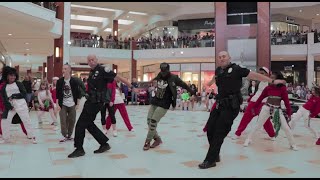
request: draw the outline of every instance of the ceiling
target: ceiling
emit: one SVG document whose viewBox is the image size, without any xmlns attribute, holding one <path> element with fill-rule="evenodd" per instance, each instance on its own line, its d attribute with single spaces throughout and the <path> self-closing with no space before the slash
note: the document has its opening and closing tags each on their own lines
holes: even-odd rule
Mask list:
<svg viewBox="0 0 320 180">
<path fill-rule="evenodd" d="M 112 24 L 112 20 L 116 19 L 120 24 L 120 20 L 126 20 L 133 21 L 133 23 L 128 25 L 119 24 L 119 37 L 132 37 L 140 34 L 146 31 L 146 27 L 159 21 L 172 20 L 188 19 L 207 18 L 214 17 L 214 2 L 187 2 L 183 3 L 173 2 L 105 2 L 72 2 L 71 9 L 71 25 L 75 25 L 88 26 L 94 29 L 89 30 L 71 28 L 71 32 L 86 32 L 101 35 L 104 37 L 111 34 Z M 75 15 L 96 17 L 96 19 L 90 20 L 75 20 Z M 103 31 L 109 28 L 109 32 Z M 130 12 L 138 12 L 133 14 Z M 100 9 L 102 8 L 108 8 L 106 9 Z M 144 12 L 144 15 L 140 14 Z M 93 22 L 95 21 L 101 21 L 99 22 Z"/>
<path fill-rule="evenodd" d="M 271 8 L 271 14 L 284 14 L 288 16 L 293 17 L 309 20 L 316 20 L 320 21 L 320 2 L 315 3 L 317 4 L 314 3 L 310 6 L 302 6 L 302 4 L 298 7 L 294 7 L 278 8 Z"/>
</svg>

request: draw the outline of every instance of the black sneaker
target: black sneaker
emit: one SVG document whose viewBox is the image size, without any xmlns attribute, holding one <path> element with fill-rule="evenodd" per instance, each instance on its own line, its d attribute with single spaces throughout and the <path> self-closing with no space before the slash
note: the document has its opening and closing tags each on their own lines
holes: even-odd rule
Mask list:
<svg viewBox="0 0 320 180">
<path fill-rule="evenodd" d="M 107 143 L 102 145 L 99 147 L 100 148 L 94 151 L 95 154 L 102 153 L 111 149 L 110 145 Z"/>
<path fill-rule="evenodd" d="M 82 149 L 75 149 L 75 151 L 68 155 L 68 158 L 74 158 L 78 157 L 83 156 L 85 155 L 85 151 Z"/>
<path fill-rule="evenodd" d="M 220 161 L 220 157 L 219 155 L 216 159 L 216 162 L 220 162 L 221 160 Z"/>
<path fill-rule="evenodd" d="M 204 161 L 204 162 L 198 165 L 200 169 L 207 169 L 213 167 L 217 166 L 216 165 L 216 163 L 215 162 L 211 163 L 208 161 Z"/>
</svg>

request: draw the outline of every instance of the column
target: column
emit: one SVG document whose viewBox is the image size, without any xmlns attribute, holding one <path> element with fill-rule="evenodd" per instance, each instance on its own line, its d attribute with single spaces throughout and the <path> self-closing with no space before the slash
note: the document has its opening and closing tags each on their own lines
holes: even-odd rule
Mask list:
<svg viewBox="0 0 320 180">
<path fill-rule="evenodd" d="M 134 50 L 138 49 L 137 48 L 137 46 L 136 41 L 131 41 L 131 53 L 130 68 L 130 80 L 132 81 L 133 78 L 137 78 L 137 60 L 134 59 Z"/>
<path fill-rule="evenodd" d="M 113 20 L 113 36 L 119 37 L 118 36 L 118 32 L 119 34 L 118 27 L 118 20 Z"/>
<path fill-rule="evenodd" d="M 311 54 L 309 50 L 312 48 L 310 47 L 314 45 L 314 33 L 308 33 L 307 38 L 308 38 L 307 42 L 308 40 L 307 49 L 308 47 L 307 62 L 307 73 L 306 71 L 307 75 L 307 86 L 310 90 L 311 89 L 313 85 L 312 84 L 314 81 L 314 55 Z"/>
<path fill-rule="evenodd" d="M 47 56 L 47 79 L 50 84 L 52 83 L 52 79 L 54 74 L 54 67 L 53 56 Z"/>
<path fill-rule="evenodd" d="M 216 67 L 220 66 L 219 65 L 216 60 L 218 58 L 218 54 L 219 52 L 227 50 L 226 44 L 225 31 L 227 24 L 227 11 L 226 2 L 215 2 L 215 57 Z"/>
<path fill-rule="evenodd" d="M 267 69 L 271 69 L 271 54 L 270 33 L 270 2 L 257 2 L 258 16 L 257 39 L 257 67 L 261 67 L 263 66 L 269 68 Z"/>
<path fill-rule="evenodd" d="M 47 74 L 46 76 L 47 70 L 47 64 L 48 63 L 44 62 L 42 68 L 42 79 L 45 80 L 47 79 Z"/>
<path fill-rule="evenodd" d="M 68 43 L 70 40 L 70 31 L 71 25 L 70 21 L 71 15 L 70 17 L 71 11 L 71 2 L 64 2 L 64 12 L 65 16 L 63 16 L 63 64 L 69 63 L 70 65 L 70 45 Z"/>
<path fill-rule="evenodd" d="M 61 77 L 62 75 L 63 60 L 64 50 L 64 29 L 61 37 L 57 39 L 54 40 L 54 60 L 53 58 L 54 64 L 54 76 Z M 56 17 L 64 22 L 64 2 L 56 2 L 57 7 L 56 12 Z M 65 27 L 64 23 L 63 26 Z M 69 25 L 70 27 L 70 22 Z"/>
</svg>

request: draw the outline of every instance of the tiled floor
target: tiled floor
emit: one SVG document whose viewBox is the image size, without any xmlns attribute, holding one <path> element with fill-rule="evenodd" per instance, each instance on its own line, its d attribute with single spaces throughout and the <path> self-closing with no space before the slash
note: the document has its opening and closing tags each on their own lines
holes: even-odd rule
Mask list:
<svg viewBox="0 0 320 180">
<path fill-rule="evenodd" d="M 248 131 L 238 140 L 225 139 L 221 152 L 221 161 L 216 167 L 205 170 L 198 169 L 198 164 L 204 159 L 208 146 L 206 136 L 199 136 L 208 117 L 209 112 L 173 111 L 169 111 L 159 124 L 158 131 L 164 143 L 158 148 L 144 152 L 142 149 L 147 132 L 146 127 L 146 114 L 149 106 L 127 106 L 135 132 L 128 132 L 117 112 L 118 137 L 112 137 L 109 132 L 111 151 L 97 155 L 92 153 L 99 146 L 92 136 L 87 134 L 84 146 L 86 153 L 84 157 L 68 160 L 67 155 L 73 151 L 73 142 L 67 142 L 63 144 L 59 144 L 60 133 L 53 131 L 48 124 L 42 129 L 37 129 L 38 144 L 31 144 L 22 133 L 19 125 L 12 125 L 13 143 L 0 145 L 0 177 L 24 177 L 29 178 L 46 177 L 50 178 L 59 177 L 69 178 L 86 177 L 186 177 L 266 177 L 319 177 L 320 163 L 320 146 L 314 145 L 316 141 L 304 127 L 302 122 L 298 123 L 295 133 L 301 136 L 294 136 L 300 149 L 298 152 L 289 150 L 287 140 L 283 136 L 283 131 L 275 142 L 268 140 L 266 133 L 260 130 L 251 146 L 247 147 L 241 146 Z M 242 115 L 239 115 L 234 123 L 231 133 L 234 132 Z M 35 112 L 31 113 L 33 123 L 35 126 L 37 121 Z M 313 121 L 312 126 L 320 128 L 320 121 Z M 100 119 L 96 119 L 96 123 L 101 129 Z M 253 120 L 252 125 L 257 121 Z M 250 131 L 251 124 L 248 128 Z"/>
</svg>

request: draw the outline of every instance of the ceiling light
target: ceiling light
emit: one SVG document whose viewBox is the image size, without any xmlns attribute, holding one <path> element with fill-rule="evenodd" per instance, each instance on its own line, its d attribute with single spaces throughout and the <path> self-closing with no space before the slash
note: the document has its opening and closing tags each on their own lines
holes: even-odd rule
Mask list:
<svg viewBox="0 0 320 180">
<path fill-rule="evenodd" d="M 185 52 L 181 51 L 180 53 L 183 54 Z"/>
<path fill-rule="evenodd" d="M 31 49 L 26 49 L 28 51 Z"/>
<path fill-rule="evenodd" d="M 130 16 L 127 16 L 128 19 Z"/>
<path fill-rule="evenodd" d="M 135 21 L 127 20 L 119 19 L 118 22 L 118 24 L 127 25 L 129 25 L 133 23 Z"/>
<path fill-rule="evenodd" d="M 12 34 L 7 34 L 10 36 L 12 36 Z"/>
<path fill-rule="evenodd" d="M 103 31 L 108 32 L 112 32 L 112 29 L 111 28 L 107 28 Z"/>
<path fill-rule="evenodd" d="M 98 22 L 102 22 L 107 18 L 93 16 L 77 15 L 71 14 L 71 19 L 75 20 L 86 21 Z"/>
<path fill-rule="evenodd" d="M 28 45 L 30 43 L 26 42 L 25 44 Z"/>
<path fill-rule="evenodd" d="M 319 14 L 317 14 L 315 15 L 319 16 Z"/>
<path fill-rule="evenodd" d="M 300 14 L 302 11 L 303 10 L 299 10 Z"/>
<path fill-rule="evenodd" d="M 71 41 L 68 41 L 68 45 L 71 45 Z"/>
<path fill-rule="evenodd" d="M 156 30 L 159 31 L 159 28 Z"/>
<path fill-rule="evenodd" d="M 138 12 L 130 11 L 129 10 L 129 14 L 143 15 L 147 15 L 147 13 Z"/>
<path fill-rule="evenodd" d="M 78 8 L 91 9 L 95 10 L 110 11 L 114 11 L 112 12 L 118 11 L 114 9 L 104 8 L 99 7 L 85 6 L 81 5 L 71 4 L 71 7 Z"/>
<path fill-rule="evenodd" d="M 92 31 L 96 29 L 96 27 L 91 26 L 87 26 L 75 25 L 71 25 L 71 29 L 77 29 L 88 30 L 92 30 Z"/>
</svg>

